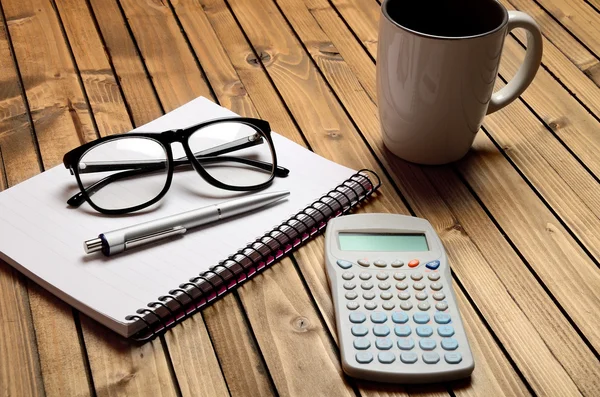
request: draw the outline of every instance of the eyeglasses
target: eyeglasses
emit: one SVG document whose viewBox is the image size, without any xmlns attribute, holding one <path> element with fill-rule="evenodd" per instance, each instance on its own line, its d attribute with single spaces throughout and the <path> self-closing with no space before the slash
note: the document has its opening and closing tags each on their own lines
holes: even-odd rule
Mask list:
<svg viewBox="0 0 600 397">
<path fill-rule="evenodd" d="M 171 185 L 174 169 L 192 166 L 202 178 L 215 187 L 233 191 L 248 191 L 259 190 L 271 184 L 275 176 L 284 177 L 290 173 L 288 169 L 278 166 L 268 121 L 250 118 L 224 118 L 207 121 L 184 129 L 170 130 L 158 133 L 129 133 L 104 137 L 83 145 L 65 154 L 63 163 L 76 178 L 80 191 L 67 201 L 69 205 L 77 207 L 86 201 L 97 211 L 107 214 L 121 214 L 139 210 L 154 204 L 164 196 Z M 174 141 L 182 144 L 185 155 L 174 159 L 171 145 Z"/>
</svg>

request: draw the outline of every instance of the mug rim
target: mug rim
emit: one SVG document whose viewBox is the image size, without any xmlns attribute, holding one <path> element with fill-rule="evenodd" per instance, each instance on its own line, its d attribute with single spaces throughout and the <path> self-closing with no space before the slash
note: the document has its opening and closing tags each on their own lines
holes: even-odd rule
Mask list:
<svg viewBox="0 0 600 397">
<path fill-rule="evenodd" d="M 381 4 L 381 14 L 391 23 L 397 27 L 407 32 L 426 38 L 441 40 L 450 40 L 452 41 L 474 39 L 484 37 L 496 33 L 504 28 L 508 23 L 508 12 L 506 8 L 496 0 L 485 0 L 495 4 L 495 6 L 499 7 L 503 15 L 503 19 L 501 24 L 492 30 L 475 35 L 465 36 L 442 36 L 424 33 L 410 29 L 398 23 L 390 17 L 385 6 L 392 0 L 383 0 Z"/>
</svg>

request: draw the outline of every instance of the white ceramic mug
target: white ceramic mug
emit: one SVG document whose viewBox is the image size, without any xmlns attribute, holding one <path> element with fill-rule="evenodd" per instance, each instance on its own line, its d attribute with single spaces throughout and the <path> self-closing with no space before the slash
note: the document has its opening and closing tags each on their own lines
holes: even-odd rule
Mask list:
<svg viewBox="0 0 600 397">
<path fill-rule="evenodd" d="M 467 153 L 486 114 L 499 110 L 517 98 L 533 80 L 541 61 L 542 51 L 542 38 L 539 27 L 531 17 L 519 11 L 508 11 L 495 0 L 383 0 L 380 19 L 377 68 L 378 105 L 384 144 L 391 152 L 408 161 L 424 164 L 442 164 L 458 160 Z M 516 27 L 527 30 L 527 50 L 524 62 L 512 80 L 498 92 L 492 93 L 506 34 Z"/>
</svg>

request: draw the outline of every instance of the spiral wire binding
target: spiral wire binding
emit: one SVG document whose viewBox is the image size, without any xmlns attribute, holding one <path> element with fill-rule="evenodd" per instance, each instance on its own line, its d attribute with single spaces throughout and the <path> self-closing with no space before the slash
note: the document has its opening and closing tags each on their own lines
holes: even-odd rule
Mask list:
<svg viewBox="0 0 600 397">
<path fill-rule="evenodd" d="M 302 210 L 258 238 L 248 245 L 215 266 L 182 284 L 177 288 L 169 291 L 168 295 L 160 296 L 157 301 L 148 303 L 147 308 L 138 309 L 135 315 L 126 316 L 126 320 L 144 322 L 144 328 L 131 337 L 138 342 L 148 341 L 164 333 L 218 298 L 241 285 L 247 280 L 266 269 L 271 265 L 290 254 L 313 237 L 323 232 L 328 221 L 332 218 L 346 214 L 371 196 L 382 185 L 379 176 L 371 170 L 365 169 L 359 171 Z"/>
</svg>

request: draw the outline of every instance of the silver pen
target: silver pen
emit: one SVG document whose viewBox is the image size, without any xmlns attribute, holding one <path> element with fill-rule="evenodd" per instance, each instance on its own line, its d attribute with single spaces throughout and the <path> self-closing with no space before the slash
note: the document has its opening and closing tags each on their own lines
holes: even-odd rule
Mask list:
<svg viewBox="0 0 600 397">
<path fill-rule="evenodd" d="M 96 238 L 84 242 L 84 249 L 87 254 L 100 251 L 107 257 L 135 247 L 173 236 L 184 234 L 188 229 L 257 209 L 287 197 L 290 193 L 286 191 L 278 192 L 257 194 L 212 205 L 174 215 L 150 221 L 101 234 Z"/>
</svg>

